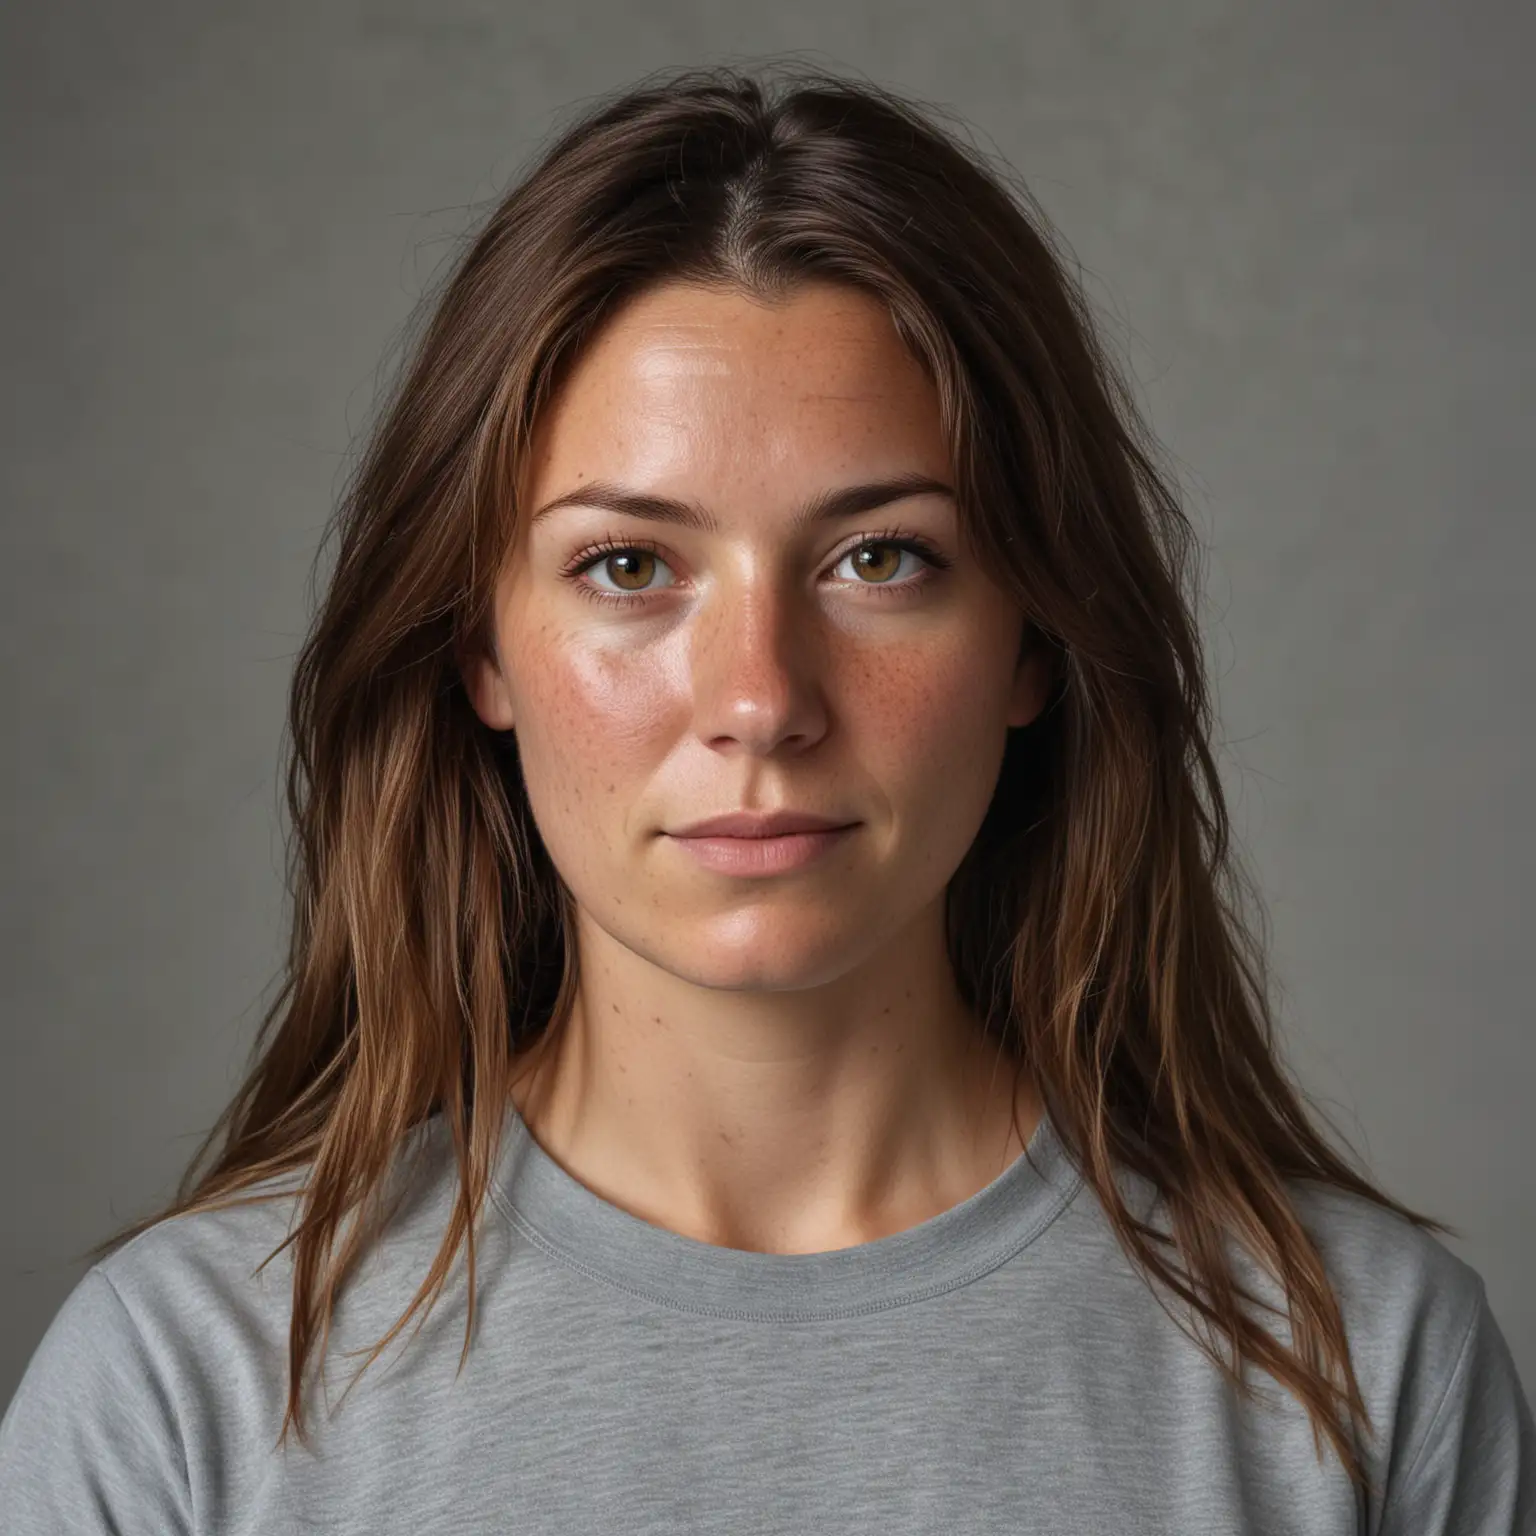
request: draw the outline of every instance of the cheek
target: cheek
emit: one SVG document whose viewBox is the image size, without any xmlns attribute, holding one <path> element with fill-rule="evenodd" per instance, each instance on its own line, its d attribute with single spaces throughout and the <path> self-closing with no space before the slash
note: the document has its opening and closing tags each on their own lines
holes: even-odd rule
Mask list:
<svg viewBox="0 0 1536 1536">
<path fill-rule="evenodd" d="M 508 642 L 508 655 L 514 655 L 516 731 L 526 779 L 537 808 L 564 814 L 593 811 L 599 801 L 632 799 L 636 777 L 665 753 L 661 738 L 675 709 L 675 680 L 651 652 L 596 644 L 584 634 L 552 625 L 527 629 Z"/>
<path fill-rule="evenodd" d="M 986 766 L 975 762 L 976 754 L 1000 750 L 1006 736 L 1006 681 L 1000 677 L 985 644 L 978 637 L 936 636 L 926 643 L 865 654 L 850 666 L 844 705 L 848 719 L 857 722 L 856 735 L 889 767 L 895 779 L 957 775 L 964 776 Z"/>
</svg>

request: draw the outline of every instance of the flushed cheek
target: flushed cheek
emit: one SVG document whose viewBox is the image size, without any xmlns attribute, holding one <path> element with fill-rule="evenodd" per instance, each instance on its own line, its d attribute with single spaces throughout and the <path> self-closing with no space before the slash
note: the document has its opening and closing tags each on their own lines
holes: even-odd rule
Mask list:
<svg viewBox="0 0 1536 1536">
<path fill-rule="evenodd" d="M 980 644 L 948 647 L 900 656 L 889 652 L 864 669 L 843 698 L 847 725 L 869 770 L 901 803 L 899 812 L 928 824 L 969 821 L 978 798 L 982 807 L 990 797 L 1006 739 L 1006 699 L 1003 686 L 977 659 L 988 654 Z"/>
<path fill-rule="evenodd" d="M 595 802 L 618 801 L 621 807 L 632 803 L 653 767 L 665 756 L 669 731 L 676 730 L 676 687 L 669 670 L 653 654 L 626 647 L 595 643 L 582 634 L 549 630 L 523 647 L 517 708 L 519 744 L 532 791 L 534 776 L 561 795 L 562 804 L 579 797 L 582 803 L 571 808 L 592 813 Z"/>
</svg>

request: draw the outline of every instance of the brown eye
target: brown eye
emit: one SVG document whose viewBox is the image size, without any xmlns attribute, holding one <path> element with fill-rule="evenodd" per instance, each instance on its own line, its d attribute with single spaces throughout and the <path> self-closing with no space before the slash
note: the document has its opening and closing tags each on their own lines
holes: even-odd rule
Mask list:
<svg viewBox="0 0 1536 1536">
<path fill-rule="evenodd" d="M 870 576 L 877 582 L 884 582 L 894 576 L 900 567 L 903 551 L 898 546 L 888 543 L 871 543 L 860 547 L 852 555 L 855 568 L 863 575 Z"/>
<path fill-rule="evenodd" d="M 643 590 L 653 572 L 657 559 L 651 551 L 637 548 L 619 551 L 607 556 L 602 563 L 608 574 L 612 576 L 621 590 L 634 591 Z"/>
<path fill-rule="evenodd" d="M 571 581 L 582 595 L 597 601 L 623 605 L 633 598 L 644 597 L 674 584 L 669 567 L 659 552 L 644 544 L 622 543 L 615 539 L 605 539 L 582 550 L 560 573 L 564 579 Z M 666 579 L 653 581 L 659 570 Z"/>
<path fill-rule="evenodd" d="M 838 562 L 839 568 L 852 564 L 856 573 L 854 579 L 863 585 L 908 587 L 923 579 L 921 574 L 925 566 L 941 564 L 938 560 L 927 555 L 912 542 L 899 539 L 870 539 L 847 552 Z M 904 558 L 911 555 L 916 574 L 913 580 L 895 581 Z"/>
</svg>

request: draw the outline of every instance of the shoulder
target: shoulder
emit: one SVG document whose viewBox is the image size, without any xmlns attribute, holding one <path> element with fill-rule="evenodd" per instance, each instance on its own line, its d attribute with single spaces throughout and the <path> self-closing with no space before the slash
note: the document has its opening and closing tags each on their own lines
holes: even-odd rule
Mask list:
<svg viewBox="0 0 1536 1536">
<path fill-rule="evenodd" d="M 163 1218 L 88 1269 L 59 1307 L 28 1363 L 0 1426 L 0 1504 L 14 1512 L 20 1529 L 189 1530 L 200 1464 L 209 1465 L 219 1427 L 268 1443 L 276 1434 L 267 1424 L 278 1404 L 292 1269 L 260 1265 L 283 1241 L 298 1199 L 294 1179 L 273 1180 L 251 1191 L 265 1199 L 226 1209 L 199 1210 Z"/>
<path fill-rule="evenodd" d="M 1456 1349 L 1465 1338 L 1485 1300 L 1482 1276 L 1438 1237 L 1394 1211 L 1352 1191 L 1308 1180 L 1290 1186 L 1299 1218 L 1318 1247 L 1347 1321 L 1356 1323 L 1363 1345 L 1396 1353 L 1403 1349 Z"/>
<path fill-rule="evenodd" d="M 286 1344 L 294 1277 L 294 1243 L 310 1172 L 308 1166 L 254 1183 L 227 1202 L 164 1217 L 98 1263 L 92 1272 L 109 1285 L 149 1344 L 169 1354 L 219 1339 Z M 424 1244 L 441 1242 L 457 1176 L 450 1137 L 439 1117 L 410 1131 L 395 1154 L 384 1192 L 389 1218 L 358 1266 L 357 1279 L 363 1288 L 384 1268 L 418 1265 Z"/>
<path fill-rule="evenodd" d="M 181 1340 L 211 1339 L 237 1329 L 249 1332 L 259 1322 L 261 1333 L 287 1324 L 293 1273 L 293 1249 L 287 1243 L 301 1213 L 305 1173 L 292 1173 L 261 1181 L 236 1195 L 230 1203 L 167 1215 L 98 1262 L 88 1275 L 114 1291 L 128 1319 L 150 1345 L 168 1357 L 177 1352 Z"/>
<path fill-rule="evenodd" d="M 185 1533 L 194 1530 L 207 1483 L 226 1462 L 223 1436 L 254 1445 L 270 1443 L 276 1431 L 268 1428 L 280 1384 L 275 1341 L 288 1313 L 280 1279 L 251 1277 L 267 1238 L 282 1243 L 283 1210 L 292 1210 L 293 1195 L 237 1209 L 189 1213 L 161 1220 L 88 1270 L 65 1298 L 33 1352 L 0 1425 L 0 1506 L 6 1509 L 7 1532 Z M 238 1463 L 227 1468 L 236 1483 L 242 1475 Z"/>
<path fill-rule="evenodd" d="M 1298 1216 L 1318 1247 L 1339 1303 L 1354 1366 L 1375 1432 L 1366 1454 L 1378 1482 L 1368 1527 L 1372 1532 L 1524 1529 L 1514 1521 L 1536 1515 L 1536 1439 L 1530 1407 L 1480 1273 L 1432 1233 L 1362 1195 L 1306 1180 L 1291 1187 Z"/>
<path fill-rule="evenodd" d="M 285 1412 L 294 1251 L 287 1241 L 299 1218 L 307 1169 L 253 1184 L 230 1204 L 165 1216 L 90 1268 L 63 1302 L 33 1355 L 0 1425 L 0 1506 L 23 1513 L 11 1528 L 26 1532 L 59 1529 L 174 1532 L 190 1529 L 191 1511 L 239 1501 L 277 1435 Z M 429 1123 L 408 1136 L 395 1165 L 396 1215 L 361 1268 L 362 1306 L 342 1301 L 360 1327 L 392 1323 L 425 1271 L 423 1248 L 441 1242 L 447 1213 L 443 1198 L 457 1176 L 450 1141 L 440 1127 Z"/>
<path fill-rule="evenodd" d="M 1312 1181 L 1297 1181 L 1291 1188 L 1298 1217 L 1319 1249 L 1345 1324 L 1354 1365 L 1372 1409 L 1413 1400 L 1447 1380 L 1488 1303 L 1481 1275 L 1434 1234 L 1363 1195 Z"/>
<path fill-rule="evenodd" d="M 57 1530 L 184 1533 L 193 1529 L 193 1502 L 175 1410 L 160 1382 L 157 1366 L 119 1297 L 99 1265 L 92 1268 L 69 1295 L 31 1359 L 0 1425 L 0 1503 L 7 1511 L 7 1529 L 27 1535 Z"/>
</svg>

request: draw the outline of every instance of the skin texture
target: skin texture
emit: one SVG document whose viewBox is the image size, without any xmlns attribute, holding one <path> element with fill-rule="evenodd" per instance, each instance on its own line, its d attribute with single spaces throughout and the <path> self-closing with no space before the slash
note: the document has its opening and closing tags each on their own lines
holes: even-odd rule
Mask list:
<svg viewBox="0 0 1536 1536">
<path fill-rule="evenodd" d="M 632 298 L 592 340 L 542 418 L 519 493 L 519 534 L 500 574 L 493 615 L 495 653 L 464 659 L 465 684 L 482 721 L 515 734 L 537 827 L 577 903 L 581 991 L 567 1025 L 529 1055 L 513 1097 L 543 1149 L 590 1189 L 636 1216 L 703 1242 L 770 1253 L 838 1249 L 914 1226 L 976 1193 L 1020 1154 L 1040 1115 L 1028 1077 L 1014 1102 L 1013 1068 L 962 1005 L 943 946 L 943 891 L 979 828 L 998 776 L 1008 728 L 1029 723 L 1044 705 L 1049 681 L 1037 648 L 1017 665 L 1026 614 L 964 550 L 954 499 L 934 492 L 797 527 L 796 509 L 826 491 L 910 473 L 954 484 L 935 390 L 878 301 L 844 285 L 808 283 L 772 306 L 729 290 L 671 281 Z M 786 808 L 836 815 L 859 826 L 812 865 L 748 880 L 703 868 L 668 833 L 709 814 Z M 697 528 L 584 505 L 537 510 L 596 481 L 695 503 L 713 525 Z M 944 570 L 878 539 L 926 538 L 949 564 Z M 573 578 L 561 572 L 601 537 L 618 542 Z"/>
</svg>

